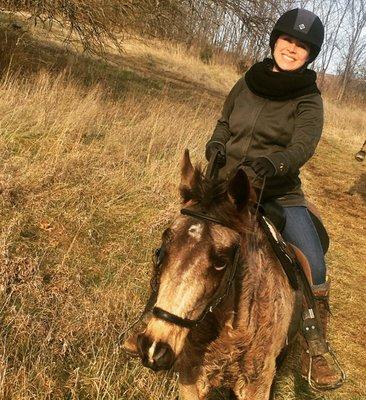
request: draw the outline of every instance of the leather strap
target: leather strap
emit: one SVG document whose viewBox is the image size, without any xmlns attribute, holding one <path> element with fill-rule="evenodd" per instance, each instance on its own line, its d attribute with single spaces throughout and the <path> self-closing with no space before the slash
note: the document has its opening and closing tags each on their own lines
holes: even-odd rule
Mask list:
<svg viewBox="0 0 366 400">
<path fill-rule="evenodd" d="M 152 311 L 153 315 L 158 318 L 176 325 L 190 329 L 196 325 L 196 321 L 185 318 L 180 317 L 170 313 L 158 307 L 154 307 Z"/>
<path fill-rule="evenodd" d="M 222 225 L 222 226 L 229 227 L 222 221 L 217 218 L 210 215 L 200 210 L 188 209 L 189 208 L 184 208 L 179 212 L 184 215 L 190 216 L 198 219 L 207 220 L 207 221 Z"/>
</svg>

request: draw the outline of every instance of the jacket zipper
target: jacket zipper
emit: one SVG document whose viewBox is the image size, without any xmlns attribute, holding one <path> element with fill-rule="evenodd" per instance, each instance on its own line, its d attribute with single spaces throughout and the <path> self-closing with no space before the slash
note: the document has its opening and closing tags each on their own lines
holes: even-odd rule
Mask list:
<svg viewBox="0 0 366 400">
<path fill-rule="evenodd" d="M 266 98 L 263 103 L 259 108 L 255 117 L 254 120 L 249 136 L 248 144 L 247 145 L 244 154 L 244 156 L 241 163 L 244 163 L 247 156 L 247 154 L 253 139 L 253 135 L 257 120 L 258 120 L 259 116 L 264 108 L 268 101 Z"/>
</svg>

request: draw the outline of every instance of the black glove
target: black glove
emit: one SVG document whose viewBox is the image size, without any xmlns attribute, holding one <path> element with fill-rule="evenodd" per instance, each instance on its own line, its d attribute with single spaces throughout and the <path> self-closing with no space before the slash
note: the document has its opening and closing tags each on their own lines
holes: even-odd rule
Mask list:
<svg viewBox="0 0 366 400">
<path fill-rule="evenodd" d="M 252 168 L 257 175 L 258 176 L 262 178 L 266 177 L 266 178 L 275 176 L 277 171 L 276 170 L 273 164 L 267 158 L 263 157 L 259 157 L 255 159 L 251 165 Z"/>
<path fill-rule="evenodd" d="M 216 141 L 212 140 L 214 141 L 209 141 L 206 146 L 205 156 L 207 161 L 210 161 L 212 155 L 217 149 L 221 154 L 223 156 L 225 156 L 225 145 L 222 143 L 218 141 Z"/>
</svg>

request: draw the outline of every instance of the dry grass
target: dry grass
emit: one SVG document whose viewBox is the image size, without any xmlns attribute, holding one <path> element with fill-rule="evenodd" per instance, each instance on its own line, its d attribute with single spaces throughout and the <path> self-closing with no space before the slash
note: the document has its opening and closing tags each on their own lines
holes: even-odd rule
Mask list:
<svg viewBox="0 0 366 400">
<path fill-rule="evenodd" d="M 193 49 L 189 52 L 184 45 L 158 41 L 159 40 L 141 42 L 136 40 L 131 40 L 124 43 L 124 48 L 127 54 L 127 58 L 133 58 L 139 65 L 145 64 L 150 72 L 155 69 L 164 73 L 165 77 L 173 76 L 186 82 L 192 84 L 196 84 L 203 87 L 207 91 L 209 90 L 221 93 L 226 93 L 231 89 L 233 81 L 238 78 L 233 65 L 228 64 L 224 66 L 221 64 L 219 59 L 215 60 L 209 65 L 203 63 L 199 58 L 197 54 L 198 52 Z"/>
<path fill-rule="evenodd" d="M 0 298 L 1 302 L 0 363 L 0 399 L 125 399 L 146 400 L 175 399 L 177 394 L 175 377 L 169 374 L 154 374 L 146 370 L 136 360 L 127 360 L 118 347 L 119 333 L 135 318 L 147 297 L 151 252 L 159 242 L 160 232 L 178 209 L 177 185 L 178 179 L 178 164 L 184 148 L 190 148 L 194 160 L 202 160 L 204 143 L 210 136 L 223 99 L 209 93 L 220 92 L 223 96 L 237 77 L 232 70 L 226 73 L 222 66 L 207 66 L 168 45 L 158 48 L 127 45 L 123 62 L 139 76 L 147 77 L 159 75 L 162 85 L 152 91 L 144 91 L 145 80 L 136 80 L 135 85 L 127 88 L 122 99 L 111 96 L 106 83 L 86 85 L 70 78 L 70 74 L 50 74 L 42 71 L 33 76 L 9 78 L 0 82 L 0 222 Z M 365 118 L 360 109 L 344 109 L 327 101 L 327 122 L 323 139 L 316 155 L 304 171 L 305 186 L 310 198 L 319 206 L 332 237 L 332 245 L 328 261 L 334 285 L 332 301 L 333 319 L 331 338 L 349 375 L 348 383 L 336 392 L 323 395 L 312 395 L 291 376 L 289 366 L 280 375 L 276 398 L 283 400 L 303 399 L 356 400 L 366 399 L 365 326 L 365 193 L 359 186 L 353 195 L 345 193 L 361 175 L 365 178 L 365 165 L 356 163 L 352 157 L 363 141 Z"/>
</svg>

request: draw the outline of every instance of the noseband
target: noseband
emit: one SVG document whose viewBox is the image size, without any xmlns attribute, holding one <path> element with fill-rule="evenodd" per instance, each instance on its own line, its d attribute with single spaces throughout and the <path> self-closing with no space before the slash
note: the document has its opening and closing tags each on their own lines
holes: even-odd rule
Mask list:
<svg viewBox="0 0 366 400">
<path fill-rule="evenodd" d="M 208 304 L 198 319 L 194 320 L 186 318 L 182 318 L 162 309 L 159 307 L 153 307 L 152 314 L 157 318 L 181 327 L 190 329 L 195 327 L 205 318 L 208 313 L 213 311 L 222 301 L 228 294 L 236 275 L 240 258 L 240 245 L 237 245 L 232 265 L 227 267 L 224 275 L 219 286 Z M 181 214 L 193 217 L 194 218 L 211 222 L 227 227 L 230 227 L 222 221 L 202 211 L 185 208 L 181 210 Z"/>
</svg>

